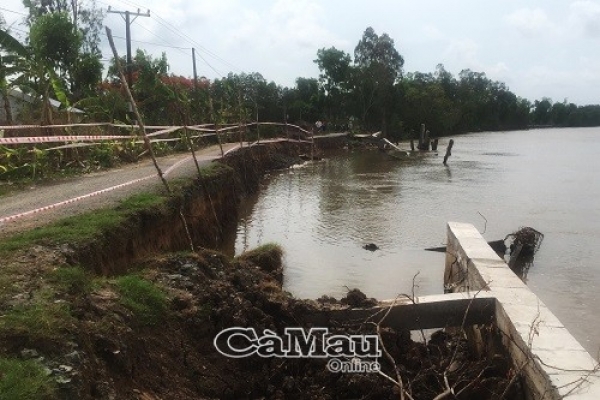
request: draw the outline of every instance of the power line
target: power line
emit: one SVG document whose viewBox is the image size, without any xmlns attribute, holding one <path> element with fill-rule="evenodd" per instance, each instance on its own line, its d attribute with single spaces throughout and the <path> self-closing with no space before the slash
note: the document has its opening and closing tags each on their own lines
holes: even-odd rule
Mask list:
<svg viewBox="0 0 600 400">
<path fill-rule="evenodd" d="M 168 28 L 171 27 L 173 32 L 186 39 L 191 43 L 198 47 L 198 48 L 222 63 L 234 69 L 240 70 L 240 68 L 233 64 L 225 60 L 206 48 L 190 37 L 186 34 L 180 31 L 170 23 L 159 16 L 155 16 L 158 20 L 163 21 L 162 25 Z"/>
<path fill-rule="evenodd" d="M 28 15 L 24 13 L 11 10 L 7 9 L 3 7 L 0 7 L 0 10 L 12 13 L 23 16 L 27 17 Z"/>
<path fill-rule="evenodd" d="M 202 55 L 198 54 L 196 55 L 211 69 L 218 75 L 223 78 L 223 75 L 205 59 Z M 183 37 L 182 34 L 177 31 L 171 27 L 167 25 L 166 25 L 159 20 L 160 21 L 157 21 L 159 24 L 178 36 Z M 140 24 L 138 22 L 138 25 L 142 27 L 152 34 L 156 36 L 156 34 L 155 34 L 148 29 L 144 27 Z M 156 17 L 159 18 L 161 17 Z"/>
<path fill-rule="evenodd" d="M 135 40 L 132 39 L 131 42 L 134 43 L 138 43 L 142 44 L 153 45 L 155 46 L 169 48 L 181 50 L 191 50 L 191 48 L 189 47 L 181 47 L 163 44 L 151 42 Z M 121 40 L 126 40 L 126 38 L 118 36 L 113 36 L 114 38 L 123 39 Z"/>
<path fill-rule="evenodd" d="M 126 25 L 127 59 L 127 67 L 128 81 L 128 85 L 131 86 L 133 77 L 132 64 L 131 40 L 130 29 L 132 22 L 140 16 L 145 17 L 150 17 L 150 10 L 146 13 L 141 13 L 138 8 L 138 12 L 122 11 L 117 11 L 111 10 L 110 5 L 107 13 L 115 13 L 120 15 L 124 18 Z M 130 19 L 133 14 L 133 21 Z"/>
<path fill-rule="evenodd" d="M 167 44 L 163 46 L 166 47 L 170 47 L 176 49 L 187 49 L 182 47 L 174 46 L 170 45 L 168 42 L 161 37 L 157 35 L 157 34 L 153 32 L 148 28 L 137 22 L 137 24 L 136 25 L 140 27 L 152 35 Z M 187 48 L 188 50 L 190 49 L 188 48 Z"/>
<path fill-rule="evenodd" d="M 156 22 L 169 31 L 198 47 L 198 49 L 225 65 L 237 70 L 241 70 L 240 68 L 224 59 L 200 44 L 192 38 L 178 29 L 172 24 L 159 16 L 154 15 Z M 129 42 L 132 42 L 170 48 L 180 51 L 183 55 L 189 55 L 182 50 L 190 50 L 190 47 L 175 46 L 169 43 L 146 27 L 138 22 L 137 25 L 165 43 L 163 44 L 133 40 L 129 39 Z M 194 59 L 198 58 L 219 76 L 223 77 L 223 74 L 219 71 L 201 54 L 194 52 Z M 101 0 L 97 0 L 98 3 L 106 5 L 109 9 L 109 13 L 127 14 L 129 12 L 110 11 L 111 5 Z M 7 9 L 0 6 L 0 10 L 27 17 L 28 15 L 24 13 Z M 133 2 L 125 0 L 116 0 L 121 3 L 136 7 L 142 8 L 142 6 Z M 132 12 L 130 15 L 141 16 L 149 16 L 149 15 Z M 11 28 L 16 31 L 27 34 L 29 32 L 15 28 Z M 126 38 L 115 36 L 113 37 L 128 40 Z M 135 17 L 133 21 L 128 22 L 128 26 L 135 21 Z"/>
<path fill-rule="evenodd" d="M 218 75 L 223 78 L 223 75 L 204 58 L 199 54 L 197 54 L 198 58 L 199 56 L 203 62 Z M 136 26 L 139 26 L 154 36 L 164 41 L 165 40 L 161 38 L 149 29 L 138 22 Z M 158 21 L 160 24 L 169 30 L 173 33 L 177 34 L 179 33 L 175 32 L 171 27 L 166 26 Z M 186 53 L 184 53 L 180 48 L 179 51 L 186 55 L 189 55 Z M 177 48 L 176 46 L 168 46 L 171 47 L 178 49 Z"/>
<path fill-rule="evenodd" d="M 182 32 L 170 23 L 155 13 L 154 12 L 153 16 L 161 25 L 169 30 L 178 36 L 183 38 L 210 56 L 224 64 L 232 68 L 238 70 L 242 70 L 239 67 L 227 61 L 205 47 L 186 34 Z M 116 0 L 122 3 L 130 6 L 139 7 L 144 7 L 132 1 L 126 0 Z M 205 58 L 198 54 L 198 55 L 207 65 L 221 76 L 222 76 L 215 68 L 210 65 Z"/>
</svg>

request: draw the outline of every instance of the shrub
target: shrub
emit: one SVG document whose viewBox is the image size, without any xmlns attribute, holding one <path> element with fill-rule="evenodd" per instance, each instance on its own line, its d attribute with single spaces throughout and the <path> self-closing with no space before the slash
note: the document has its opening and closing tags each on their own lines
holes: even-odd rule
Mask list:
<svg viewBox="0 0 600 400">
<path fill-rule="evenodd" d="M 62 267 L 57 269 L 51 273 L 49 280 L 57 285 L 61 289 L 71 294 L 86 294 L 90 292 L 92 288 L 92 278 L 90 274 L 81 267 L 77 266 L 71 267 Z"/>
<path fill-rule="evenodd" d="M 164 292 L 153 283 L 135 275 L 126 275 L 117 279 L 116 284 L 121 297 L 121 303 L 126 307 L 131 310 L 137 319 L 144 325 L 156 325 L 164 315 L 167 309 L 167 298 Z"/>
<path fill-rule="evenodd" d="M 0 399 L 21 400 L 42 400 L 54 398 L 55 390 L 55 385 L 44 369 L 38 362 L 31 360 L 21 360 L 4 358 L 0 358 Z"/>
</svg>

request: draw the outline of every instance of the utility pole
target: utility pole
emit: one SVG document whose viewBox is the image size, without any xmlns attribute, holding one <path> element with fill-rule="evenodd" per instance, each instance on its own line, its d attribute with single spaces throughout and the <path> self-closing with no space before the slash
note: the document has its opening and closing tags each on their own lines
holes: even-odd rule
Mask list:
<svg viewBox="0 0 600 400">
<path fill-rule="evenodd" d="M 124 19 L 126 23 L 126 33 L 127 55 L 127 84 L 131 89 L 132 83 L 132 63 L 131 44 L 131 40 L 130 25 L 134 22 L 136 18 L 140 16 L 145 17 L 150 17 L 150 9 L 145 13 L 141 13 L 139 8 L 137 12 L 123 11 L 117 11 L 111 10 L 110 5 L 108 8 L 108 13 L 113 13 L 120 14 Z M 132 21 L 131 16 L 134 16 L 133 20 Z"/>
<path fill-rule="evenodd" d="M 197 74 L 196 61 L 195 52 L 195 48 L 192 48 L 193 67 L 194 86 L 195 89 L 197 89 Z"/>
</svg>

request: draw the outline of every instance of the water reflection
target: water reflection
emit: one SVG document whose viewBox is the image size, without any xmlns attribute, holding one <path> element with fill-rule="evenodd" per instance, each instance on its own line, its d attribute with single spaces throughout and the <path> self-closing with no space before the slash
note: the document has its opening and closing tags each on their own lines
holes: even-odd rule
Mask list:
<svg viewBox="0 0 600 400">
<path fill-rule="evenodd" d="M 449 166 L 445 166 L 446 176 L 447 174 L 448 181 L 451 181 L 452 179 L 452 172 L 450 167 Z"/>
<path fill-rule="evenodd" d="M 597 156 L 600 152 L 600 129 L 551 129 L 537 131 L 482 133 L 455 137 L 455 145 L 447 167 L 442 164 L 442 157 L 431 155 L 394 159 L 377 152 L 353 152 L 339 154 L 327 160 L 287 172 L 276 173 L 265 181 L 260 195 L 247 201 L 237 233 L 227 248 L 233 253 L 271 241 L 281 243 L 285 250 L 285 288 L 298 297 L 317 298 L 324 294 L 341 297 L 347 288 L 358 287 L 371 297 L 384 298 L 412 292 L 412 276 L 419 272 L 417 294 L 442 293 L 444 254 L 421 251 L 425 248 L 444 245 L 446 221 L 469 222 L 483 230 L 480 212 L 488 219 L 486 240 L 498 240 L 522 226 L 532 226 L 545 234 L 544 243 L 532 266 L 525 270 L 528 284 L 592 354 L 600 347 L 600 338 L 592 333 L 600 330 L 598 287 L 600 280 L 600 223 L 600 179 L 597 174 Z M 361 247 L 367 243 L 375 243 L 382 249 L 371 253 Z M 439 148 L 445 148 L 447 142 L 442 139 Z"/>
</svg>

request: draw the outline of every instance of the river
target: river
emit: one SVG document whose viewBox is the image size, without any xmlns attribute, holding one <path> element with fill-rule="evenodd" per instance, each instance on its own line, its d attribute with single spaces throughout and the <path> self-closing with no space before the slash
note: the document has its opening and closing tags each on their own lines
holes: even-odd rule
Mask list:
<svg viewBox="0 0 600 400">
<path fill-rule="evenodd" d="M 447 221 L 469 222 L 476 226 L 488 240 L 500 239 L 523 226 L 531 226 L 546 235 L 526 279 L 527 284 L 558 317 L 587 350 L 596 356 L 600 347 L 600 302 L 598 291 L 600 279 L 600 180 L 598 173 L 600 150 L 600 128 L 578 128 L 466 134 L 454 137 L 455 145 L 447 167 L 441 164 L 447 139 L 440 140 L 440 154 L 415 155 L 399 161 L 377 151 L 349 151 L 301 167 L 274 173 L 265 179 L 260 193 L 244 202 L 236 237 L 232 238 L 229 251 L 238 254 L 246 249 L 269 242 L 281 243 L 285 251 L 285 289 L 300 298 L 317 298 L 324 294 L 339 298 L 350 288 L 359 288 L 369 296 L 380 299 L 393 298 L 400 293 L 423 295 L 443 293 L 444 254 L 424 251 L 426 247 L 440 246 L 445 242 Z M 361 247 L 368 243 L 376 243 L 381 249 L 372 253 Z"/>
</svg>

